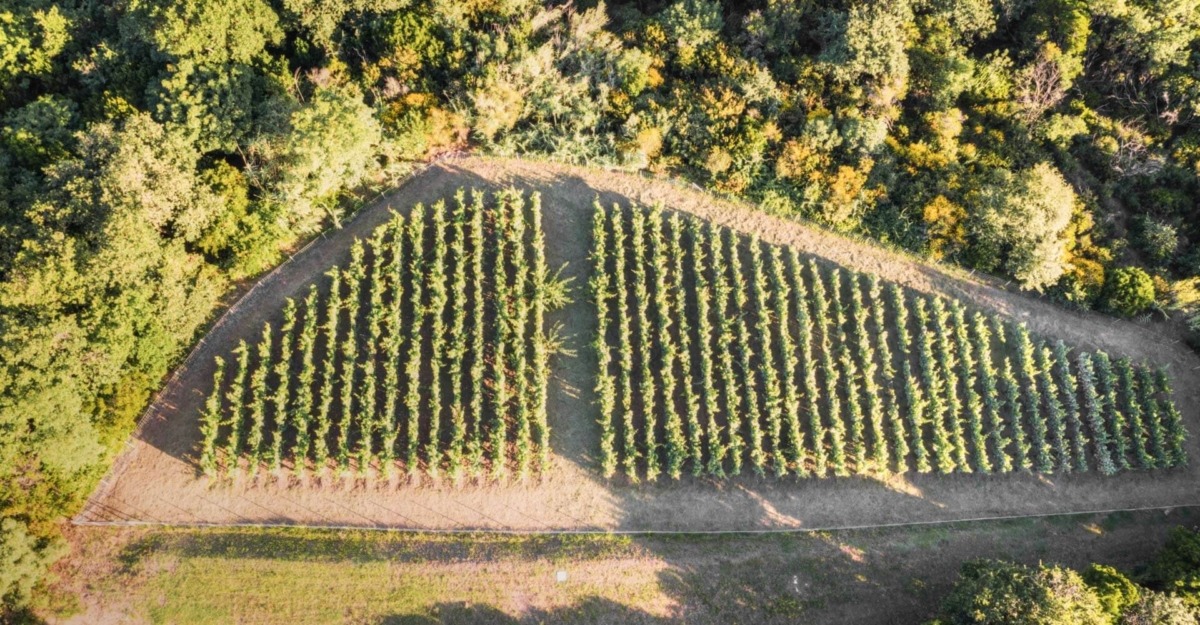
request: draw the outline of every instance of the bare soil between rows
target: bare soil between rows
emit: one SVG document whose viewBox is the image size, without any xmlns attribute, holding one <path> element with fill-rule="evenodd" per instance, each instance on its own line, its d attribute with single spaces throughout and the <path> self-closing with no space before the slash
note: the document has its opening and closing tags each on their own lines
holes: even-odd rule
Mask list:
<svg viewBox="0 0 1200 625">
<path fill-rule="evenodd" d="M 719 199 L 678 182 L 618 172 L 531 161 L 474 157 L 437 163 L 363 210 L 341 229 L 326 234 L 262 280 L 228 311 L 179 369 L 148 410 L 140 428 L 75 521 L 84 523 L 277 524 L 428 530 L 591 531 L 729 531 L 821 529 L 1200 504 L 1200 442 L 1195 435 L 1187 440 L 1190 467 L 1156 472 L 1130 472 L 1107 478 L 1094 473 L 1057 476 L 906 475 L 883 478 L 781 479 L 746 477 L 718 481 L 690 478 L 635 486 L 602 479 L 596 470 L 599 432 L 592 391 L 596 365 L 588 347 L 596 323 L 584 292 L 593 202 L 656 204 L 747 233 L 757 233 L 764 242 L 793 246 L 822 260 L 877 275 L 920 292 L 941 294 L 1028 324 L 1033 334 L 1168 367 L 1188 431 L 1200 432 L 1200 359 L 1177 339 L 1152 325 L 1118 321 L 1101 315 L 1069 311 L 1047 301 L 1006 290 L 990 280 L 974 278 L 798 222 L 773 217 L 747 205 Z M 548 410 L 551 427 L 552 466 L 537 480 L 525 483 L 453 485 L 428 481 L 419 483 L 263 476 L 220 482 L 200 476 L 195 463 L 199 413 L 212 378 L 213 356 L 227 355 L 240 339 L 254 340 L 265 322 L 277 318 L 286 297 L 300 295 L 331 266 L 345 261 L 352 241 L 366 237 L 394 211 L 405 213 L 414 205 L 449 198 L 459 188 L 495 189 L 508 186 L 541 193 L 550 267 L 565 266 L 564 275 L 574 278 L 575 302 L 547 319 L 564 327 L 569 354 L 553 359 Z"/>
</svg>

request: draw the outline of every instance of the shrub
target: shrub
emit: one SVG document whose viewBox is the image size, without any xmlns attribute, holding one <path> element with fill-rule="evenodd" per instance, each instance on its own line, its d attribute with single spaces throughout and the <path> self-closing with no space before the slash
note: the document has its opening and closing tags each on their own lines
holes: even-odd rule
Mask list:
<svg viewBox="0 0 1200 625">
<path fill-rule="evenodd" d="M 791 331 L 792 312 L 790 299 L 791 291 L 781 252 L 778 247 L 770 247 L 769 268 L 772 290 L 772 307 L 776 314 L 779 351 L 782 357 L 781 396 L 786 443 L 780 440 L 776 452 L 777 456 L 776 469 L 782 464 L 787 469 L 803 472 L 803 453 L 804 442 L 800 418 L 800 401 L 795 375 L 799 365 L 799 356 L 792 342 Z"/>
<path fill-rule="evenodd" d="M 1146 310 L 1155 302 L 1155 291 L 1152 279 L 1144 270 L 1136 267 L 1119 267 L 1108 272 L 1102 295 L 1102 303 L 1105 309 L 1113 313 L 1127 317 L 1137 316 Z"/>
<path fill-rule="evenodd" d="M 625 232 L 624 211 L 615 205 L 609 214 L 613 241 L 613 295 L 616 299 L 618 368 L 619 374 L 622 458 L 621 463 L 623 472 L 630 481 L 638 481 L 637 460 L 639 456 L 635 434 L 633 400 L 634 395 L 632 378 L 633 370 L 633 331 L 631 327 L 632 317 L 628 303 L 629 297 L 629 286 L 626 278 L 627 236 Z"/>
<path fill-rule="evenodd" d="M 676 392 L 675 362 L 678 357 L 678 348 L 674 341 L 672 331 L 674 314 L 672 300 L 682 296 L 682 289 L 674 288 L 668 289 L 667 273 L 672 265 L 667 247 L 660 208 L 654 207 L 649 218 L 649 259 L 653 273 L 652 307 L 655 327 L 654 346 L 659 356 L 656 367 L 665 437 L 666 472 L 673 479 L 679 479 L 686 459 L 687 443 L 684 435 L 682 419 L 676 408 L 675 396 Z"/>
<path fill-rule="evenodd" d="M 1169 466 L 1182 466 L 1187 464 L 1186 452 L 1184 446 L 1187 434 L 1182 417 L 1172 398 L 1172 391 L 1169 379 L 1166 372 L 1160 369 L 1156 371 L 1155 377 L 1158 392 L 1163 396 L 1160 402 L 1160 408 L 1165 419 L 1164 427 L 1170 453 Z"/>
<path fill-rule="evenodd" d="M 1108 432 L 1104 420 L 1102 402 L 1095 386 L 1092 358 L 1086 353 L 1081 353 L 1077 355 L 1078 368 L 1079 372 L 1078 377 L 1079 386 L 1081 390 L 1084 419 L 1091 429 L 1095 455 L 1101 472 L 1105 475 L 1113 475 L 1118 469 L 1111 452 Z"/>
<path fill-rule="evenodd" d="M 1131 580 L 1111 566 L 1092 564 L 1082 572 L 1082 580 L 1095 594 L 1105 612 L 1114 618 L 1118 617 L 1131 605 L 1138 601 L 1141 595 L 1141 589 Z"/>
<path fill-rule="evenodd" d="M 670 216 L 667 257 L 670 261 L 676 289 L 672 311 L 678 325 L 678 349 L 676 356 L 680 366 L 680 384 L 682 388 L 686 434 L 685 444 L 687 457 L 691 462 L 691 470 L 695 476 L 703 473 L 703 444 L 704 434 L 701 422 L 701 395 L 696 392 L 692 356 L 692 330 L 688 313 L 685 271 L 685 253 L 683 245 L 683 223 L 676 212 Z M 705 380 L 711 381 L 711 362 L 707 343 L 709 335 L 705 333 L 700 335 L 702 358 L 701 367 Z M 702 296 L 705 300 L 702 314 L 707 314 L 707 299 L 709 294 L 705 292 Z M 699 302 L 701 294 L 695 293 L 697 304 L 697 315 L 701 314 Z M 700 262 L 698 258 L 692 257 L 692 264 Z M 701 282 L 697 281 L 694 287 L 699 288 Z M 707 330 L 707 319 L 704 324 Z"/>
<path fill-rule="evenodd" d="M 947 474 L 954 471 L 956 467 L 956 451 L 947 423 L 948 406 L 944 394 L 946 383 L 944 377 L 944 371 L 939 362 L 935 360 L 933 348 L 936 331 L 930 328 L 930 314 L 925 297 L 913 297 L 913 306 L 918 329 L 916 340 L 921 383 L 927 393 L 928 419 L 932 423 L 933 449 L 937 468 L 940 473 Z"/>
<path fill-rule="evenodd" d="M 655 481 L 661 470 L 656 433 L 656 386 L 652 372 L 653 330 L 649 314 L 651 301 L 647 276 L 648 265 L 654 261 L 647 254 L 647 216 L 643 208 L 635 206 L 631 210 L 630 232 L 631 242 L 629 258 L 633 276 L 633 300 L 636 305 L 635 325 L 636 329 L 635 351 L 638 364 L 638 387 L 643 425 L 643 451 L 646 460 L 645 478 L 649 481 Z"/>
<path fill-rule="evenodd" d="M 1005 434 L 1001 412 L 1001 398 L 997 385 L 997 374 L 991 349 L 991 330 L 984 315 L 977 312 L 974 316 L 971 327 L 972 351 L 973 358 L 978 364 L 984 412 L 984 421 L 989 432 L 988 436 L 993 450 L 993 463 L 1001 473 L 1011 472 L 1013 468 L 1013 459 L 1007 448 L 1013 438 Z"/>
<path fill-rule="evenodd" d="M 1079 471 L 1086 471 L 1088 467 L 1086 448 L 1087 438 L 1081 414 L 1077 392 L 1077 384 L 1075 376 L 1071 374 L 1070 361 L 1064 341 L 1058 340 L 1054 347 L 1054 376 L 1059 386 L 1063 390 L 1064 408 L 1070 436 L 1072 455 L 1075 461 L 1075 469 Z"/>
<path fill-rule="evenodd" d="M 1179 596 L 1194 610 L 1200 609 L 1200 532 L 1183 527 L 1177 527 L 1172 530 L 1165 546 L 1141 576 L 1141 581 L 1152 588 Z"/>
<path fill-rule="evenodd" d="M 49 565 L 68 551 L 65 544 L 31 535 L 23 522 L 13 518 L 2 518 L 0 522 L 0 572 L 0 620 L 4 620 L 5 608 L 20 608 L 26 605 L 37 582 L 45 575 Z"/>
<path fill-rule="evenodd" d="M 743 413 L 737 421 L 737 428 L 731 421 L 730 432 L 740 430 L 742 425 L 746 425 L 749 439 L 748 452 L 753 471 L 760 476 L 765 472 L 766 456 L 762 448 L 763 435 L 761 425 L 758 397 L 760 392 L 755 386 L 756 377 L 752 363 L 753 352 L 747 318 L 749 311 L 749 287 L 742 267 L 738 236 L 730 230 L 726 230 L 727 256 L 732 284 L 733 301 L 736 312 L 731 321 L 735 332 L 735 349 L 737 353 L 740 377 L 743 382 Z M 742 451 L 740 444 L 730 452 L 733 460 L 733 475 L 740 473 Z"/>
<path fill-rule="evenodd" d="M 720 410 L 717 374 L 714 370 L 714 361 L 711 338 L 715 331 L 710 319 L 710 304 L 713 293 L 713 283 L 709 276 L 710 272 L 704 260 L 709 257 L 720 259 L 710 239 L 711 230 L 702 227 L 695 221 L 690 223 L 692 267 L 692 274 L 697 302 L 696 317 L 697 338 L 700 369 L 700 390 L 707 422 L 705 438 L 708 458 L 705 470 L 715 476 L 723 475 L 723 461 L 726 451 L 721 442 L 721 431 L 716 420 Z"/>
<path fill-rule="evenodd" d="M 1041 565 L 1034 567 L 999 561 L 980 560 L 965 564 L 953 589 L 943 601 L 938 622 L 947 625 L 967 624 L 980 625 L 1107 625 L 1110 621 L 1097 597 L 1075 571 L 1058 567 Z"/>
<path fill-rule="evenodd" d="M 1197 621 L 1194 612 L 1182 598 L 1152 591 L 1142 593 L 1140 600 L 1127 608 L 1121 616 L 1120 625 L 1195 625 Z"/>
<path fill-rule="evenodd" d="M 289 299 L 279 331 L 266 323 L 257 346 L 238 345 L 230 388 L 208 397 L 200 453 L 211 473 L 216 448 L 225 450 L 225 470 L 236 468 L 241 456 L 252 475 L 263 460 L 277 470 L 289 458 L 296 473 L 302 473 L 311 454 L 315 467 L 324 468 L 331 454 L 342 472 L 362 477 L 375 465 L 389 479 L 399 455 L 411 477 L 449 467 L 454 483 L 460 481 L 464 466 L 475 476 L 482 474 L 486 454 L 493 478 L 505 476 L 510 460 L 518 475 L 546 466 L 545 385 L 553 339 L 544 336 L 544 313 L 566 303 L 566 282 L 546 275 L 537 197 L 527 202 L 518 192 L 501 192 L 494 212 L 476 194 L 469 209 L 460 192 L 452 211 L 442 201 L 429 211 L 417 205 L 407 220 L 397 216 L 351 247 L 348 266 L 331 270 L 328 295 L 310 287 L 302 308 Z M 484 229 L 485 209 L 495 221 L 495 228 Z M 223 407 L 230 417 L 227 423 L 213 421 Z M 426 230 L 439 234 L 426 250 Z M 523 220 L 527 207 L 533 210 L 532 226 Z"/>
</svg>

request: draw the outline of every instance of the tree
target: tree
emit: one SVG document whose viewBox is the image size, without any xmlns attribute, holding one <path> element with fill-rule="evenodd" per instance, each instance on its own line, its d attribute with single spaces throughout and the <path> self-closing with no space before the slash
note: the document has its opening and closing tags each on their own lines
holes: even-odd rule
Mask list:
<svg viewBox="0 0 1200 625">
<path fill-rule="evenodd" d="M 1044 162 L 1014 174 L 1006 170 L 994 170 L 992 181 L 973 194 L 973 222 L 971 226 L 975 249 L 973 254 L 976 264 L 987 270 L 1001 268 L 1017 279 L 1023 288 L 1040 291 L 1056 282 L 1065 272 L 1063 234 L 1070 221 L 1077 199 L 1072 188 L 1052 165 Z"/>
<path fill-rule="evenodd" d="M 966 229 L 963 224 L 967 216 L 966 211 L 959 205 L 952 202 L 943 196 L 939 194 L 923 207 L 923 216 L 929 241 L 929 251 L 932 258 L 940 260 L 948 256 L 953 257 L 965 242 Z"/>
<path fill-rule="evenodd" d="M 1064 59 L 1062 51 L 1053 43 L 1047 43 L 1042 46 L 1036 58 L 1016 76 L 1016 101 L 1022 112 L 1022 117 L 1026 123 L 1033 124 L 1046 112 L 1054 107 L 1063 99 L 1070 84 L 1070 80 L 1063 70 Z"/>
<path fill-rule="evenodd" d="M 129 7 L 131 14 L 140 18 L 130 25 L 140 37 L 156 46 L 159 54 L 169 61 L 188 59 L 208 64 L 249 63 L 264 53 L 266 46 L 279 42 L 283 34 L 278 24 L 278 17 L 266 0 L 170 0 L 166 2 L 154 2 L 146 0 L 132 0 Z"/>
<path fill-rule="evenodd" d="M 47 9 L 42 2 L 28 1 L 6 3 L 0 14 L 0 103 L 5 92 L 16 91 L 27 84 L 30 77 L 48 74 L 53 71 L 55 59 L 64 49 L 70 41 L 70 22 L 59 6 L 51 4 Z"/>
<path fill-rule="evenodd" d="M 825 45 L 820 57 L 826 64 L 830 74 L 837 80 L 850 85 L 865 80 L 871 88 L 871 100 L 886 107 L 901 99 L 907 88 L 909 65 L 906 50 L 908 43 L 908 28 L 913 22 L 912 8 L 907 0 L 889 0 L 885 2 L 853 4 L 847 12 L 832 12 L 826 15 L 821 33 Z"/>
<path fill-rule="evenodd" d="M 0 334 L 0 361 L 7 370 L 0 410 L 5 450 L 0 451 L 0 476 L 16 469 L 11 459 L 22 458 L 23 471 L 45 466 L 68 476 L 100 459 L 99 430 L 118 424 L 126 428 L 141 408 L 155 382 L 210 311 L 224 283 L 198 256 L 189 254 L 182 244 L 195 224 L 204 222 L 211 208 L 210 197 L 195 181 L 195 155 L 180 141 L 144 115 L 135 115 L 118 124 L 96 124 L 80 139 L 78 157 L 58 161 L 46 170 L 47 178 L 38 206 L 27 214 L 36 224 L 6 268 L 0 287 L 0 310 L 5 311 Z"/>
<path fill-rule="evenodd" d="M 407 7 L 412 3 L 405 0 L 283 0 L 277 5 L 282 5 L 285 25 L 289 31 L 298 31 L 304 34 L 308 42 L 331 51 L 335 50 L 335 33 L 350 14 L 365 13 L 372 15 L 385 15 L 401 7 Z M 488 3 L 487 7 L 503 15 L 504 2 Z M 461 28 L 466 24 L 454 24 Z M 451 5 L 451 10 L 458 8 Z"/>
<path fill-rule="evenodd" d="M 249 185 L 246 174 L 223 161 L 219 161 L 211 167 L 200 172 L 201 182 L 217 196 L 217 202 L 222 209 L 207 223 L 195 246 L 213 263 L 225 269 L 233 281 L 261 273 L 276 263 L 280 255 L 280 243 L 287 241 L 286 226 L 279 223 L 280 208 L 264 202 L 251 202 Z"/>
<path fill-rule="evenodd" d="M 188 242 L 197 240 L 222 207 L 216 195 L 197 178 L 198 155 L 193 151 L 186 138 L 157 123 L 144 113 L 126 118 L 120 125 L 105 124 L 93 125 L 80 140 L 80 158 L 58 163 L 52 170 L 51 184 L 69 194 L 61 200 L 77 210 L 66 218 L 81 225 L 91 226 L 96 242 L 101 244 L 99 219 L 112 223 L 119 221 L 116 215 L 130 214 L 154 230 L 144 233 L 167 237 L 173 235 Z M 138 243 L 151 244 L 148 239 Z"/>
<path fill-rule="evenodd" d="M 1143 217 L 1137 225 L 1137 241 L 1154 264 L 1161 266 L 1169 265 L 1175 258 L 1180 246 L 1178 229 L 1173 225 L 1148 217 Z"/>
<path fill-rule="evenodd" d="M 6 609 L 23 607 L 28 601 L 33 587 L 42 577 L 51 563 L 63 555 L 67 550 L 66 546 L 58 541 L 42 539 L 30 534 L 25 524 L 13 518 L 2 518 L 0 522 L 0 621 Z"/>
<path fill-rule="evenodd" d="M 1105 284 L 1102 297 L 1104 307 L 1111 312 L 1127 317 L 1133 317 L 1143 312 L 1155 302 L 1155 291 L 1152 279 L 1145 271 L 1137 267 L 1119 267 L 1109 272 Z"/>
<path fill-rule="evenodd" d="M 263 175 L 277 202 L 289 210 L 288 219 L 296 233 L 312 232 L 319 227 L 324 213 L 329 215 L 335 224 L 339 223 L 339 209 L 331 204 L 332 197 L 343 188 L 353 187 L 365 179 L 374 160 L 375 147 L 380 142 L 380 128 L 370 108 L 363 101 L 361 92 L 355 87 L 319 87 L 306 105 L 291 114 L 289 131 L 278 139 L 276 144 L 262 146 L 267 157 Z"/>
<path fill-rule="evenodd" d="M 250 67 L 243 65 L 211 66 L 199 65 L 189 59 L 172 65 L 155 90 L 155 112 L 158 119 L 189 139 L 198 152 L 222 151 L 233 153 L 239 146 L 248 142 L 252 128 L 254 101 L 262 92 L 261 80 Z"/>
<path fill-rule="evenodd" d="M 686 66 L 690 65 L 695 56 L 697 49 L 714 40 L 718 37 L 724 22 L 721 4 L 718 0 L 676 0 L 659 14 L 660 23 L 668 38 L 672 43 L 681 65 Z"/>
<path fill-rule="evenodd" d="M 76 142 L 72 132 L 78 114 L 77 107 L 73 101 L 58 96 L 44 95 L 22 107 L 9 111 L 3 118 L 3 126 L 0 130 L 0 144 L 9 151 L 20 165 L 37 171 L 53 162 L 68 157 Z"/>
<path fill-rule="evenodd" d="M 1178 595 L 1194 609 L 1200 608 L 1200 532 L 1177 526 L 1171 533 L 1165 546 L 1141 577 L 1141 581 L 1152 588 Z"/>
<path fill-rule="evenodd" d="M 1142 594 L 1141 599 L 1125 610 L 1119 621 L 1120 625 L 1194 625 L 1198 622 L 1193 611 L 1181 598 L 1153 591 L 1149 591 Z"/>
<path fill-rule="evenodd" d="M 1137 585 L 1113 567 L 1092 563 L 1082 574 L 1083 581 L 1093 590 L 1099 600 L 1104 611 L 1114 618 L 1118 617 L 1130 606 L 1138 601 L 1142 591 Z"/>
<path fill-rule="evenodd" d="M 1104 625 L 1110 622 L 1094 592 L 1086 585 L 1078 573 L 1061 567 L 1040 565 L 1033 567 L 1000 561 L 978 560 L 963 565 L 959 579 L 951 592 L 943 601 L 939 618 L 934 623 L 946 625 L 968 624 L 1041 625 Z"/>
</svg>

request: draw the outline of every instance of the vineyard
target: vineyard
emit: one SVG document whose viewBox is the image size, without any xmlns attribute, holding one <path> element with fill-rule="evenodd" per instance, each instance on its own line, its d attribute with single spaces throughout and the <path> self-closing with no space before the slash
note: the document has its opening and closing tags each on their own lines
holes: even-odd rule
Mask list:
<svg viewBox="0 0 1200 625">
<path fill-rule="evenodd" d="M 1185 464 L 1185 432 L 1165 371 L 1032 337 L 1025 326 L 961 306 L 960 302 L 911 292 L 868 275 L 824 265 L 789 248 L 772 246 L 701 221 L 653 209 L 597 206 L 594 211 L 589 288 L 599 327 L 592 346 L 599 366 L 595 389 L 601 417 L 600 464 L 605 478 L 620 472 L 633 481 L 692 475 L 728 476 L 743 473 L 806 476 L 903 473 L 1056 473 L 1170 468 Z"/>
<path fill-rule="evenodd" d="M 567 286 L 546 266 L 539 196 L 508 191 L 489 196 L 459 192 L 455 202 L 415 207 L 407 218 L 396 214 L 365 242 L 355 241 L 347 265 L 332 269 L 323 285 L 312 285 L 304 298 L 286 301 L 280 323 L 264 325 L 258 344 L 240 343 L 228 361 L 217 357 L 215 378 L 201 417 L 200 468 L 209 475 L 291 471 L 296 474 L 334 470 L 343 475 L 444 475 L 453 480 L 524 478 L 545 468 L 548 461 L 547 376 L 555 339 L 544 329 L 546 313 L 567 303 Z"/>
</svg>

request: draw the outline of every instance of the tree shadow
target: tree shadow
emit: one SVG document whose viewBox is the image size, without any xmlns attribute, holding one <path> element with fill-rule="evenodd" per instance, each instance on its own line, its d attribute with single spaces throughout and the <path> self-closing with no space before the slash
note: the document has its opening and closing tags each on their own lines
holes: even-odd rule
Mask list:
<svg viewBox="0 0 1200 625">
<path fill-rule="evenodd" d="M 394 575 L 404 575 L 406 570 L 473 563 L 483 568 L 454 568 L 455 574 L 467 578 L 492 566 L 513 566 L 511 577 L 482 576 L 478 582 L 462 584 L 413 610 L 393 613 L 371 606 L 382 598 L 363 596 L 359 605 L 345 605 L 348 614 L 365 614 L 354 623 L 797 623 L 918 623 L 930 617 L 965 561 L 981 557 L 1009 559 L 1029 564 L 1045 561 L 1080 568 L 1093 561 L 1131 570 L 1161 546 L 1173 525 L 1195 523 L 1200 509 L 1182 509 L 1166 516 L 1156 511 L 909 528 L 764 535 L 642 535 L 631 538 L 609 537 L 462 535 L 435 536 L 393 533 L 293 529 L 259 530 L 228 528 L 153 532 L 127 546 L 118 558 L 128 574 L 145 561 L 156 571 L 172 570 L 174 558 L 196 558 L 206 563 L 247 559 L 267 575 L 263 562 L 272 560 L 361 565 L 385 562 L 396 567 Z M 554 568 L 569 573 L 569 582 L 585 592 L 563 596 L 544 589 Z M 635 584 L 593 589 L 597 579 L 609 580 L 632 561 L 639 571 Z M 286 599 L 265 588 L 254 604 Z M 485 584 L 486 601 L 478 601 L 478 584 Z M 383 595 L 395 592 L 385 584 L 378 589 Z"/>
<path fill-rule="evenodd" d="M 551 609 L 532 608 L 517 618 L 493 606 L 458 602 L 448 602 L 438 603 L 423 614 L 406 614 L 388 615 L 375 622 L 380 625 L 523 625 L 553 623 L 560 624 L 580 624 L 625 623 L 629 625 L 678 622 L 673 620 L 655 616 L 638 609 L 600 597 L 587 597 L 572 605 Z"/>
</svg>

